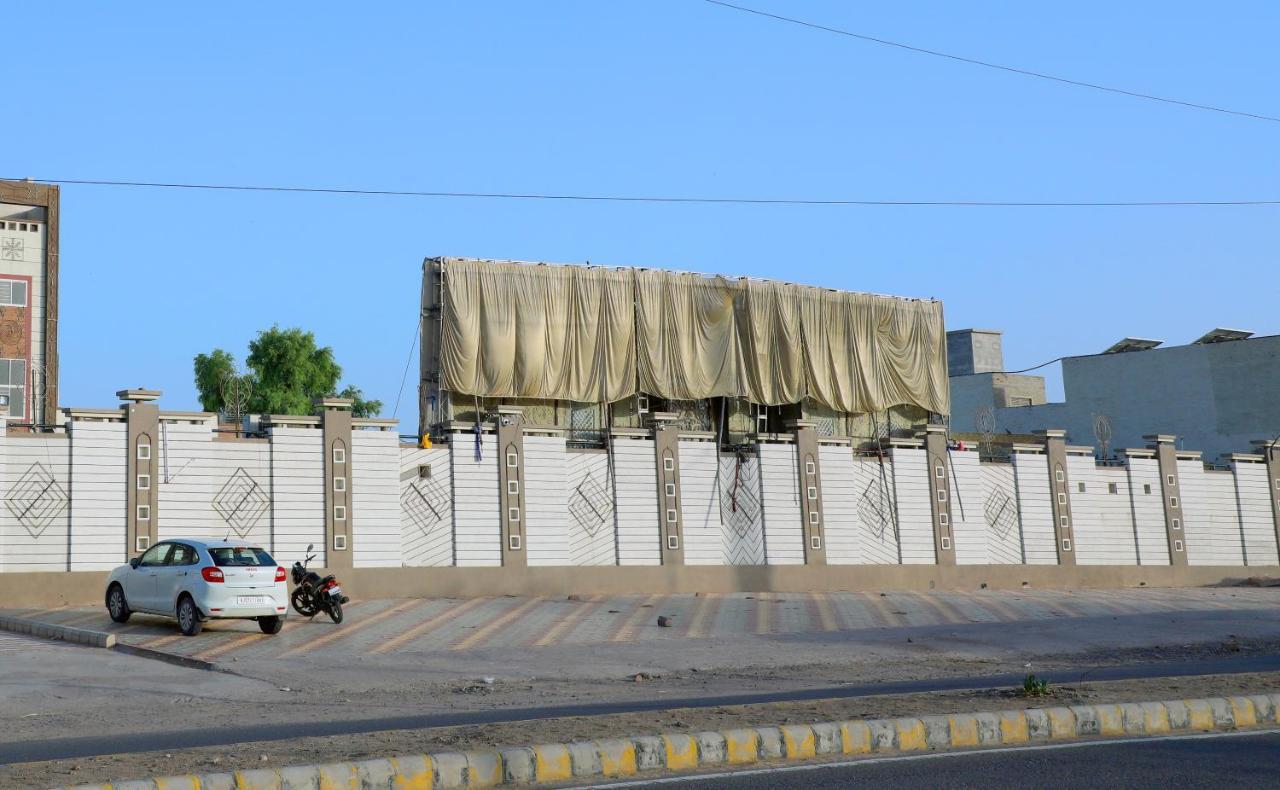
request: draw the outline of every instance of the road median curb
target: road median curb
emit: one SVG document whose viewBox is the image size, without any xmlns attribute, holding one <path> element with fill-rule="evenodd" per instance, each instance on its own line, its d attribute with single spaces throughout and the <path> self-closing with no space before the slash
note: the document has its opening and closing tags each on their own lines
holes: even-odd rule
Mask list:
<svg viewBox="0 0 1280 790">
<path fill-rule="evenodd" d="M 66 641 L 72 643 L 101 648 L 114 648 L 118 640 L 115 634 L 87 629 L 48 623 L 0 614 L 0 630 L 42 638 Z"/>
<path fill-rule="evenodd" d="M 834 756 L 897 755 L 928 751 L 1034 744 L 1104 736 L 1163 735 L 1256 728 L 1280 724 L 1280 693 L 1189 700 L 1083 705 L 733 729 L 692 733 L 671 732 L 660 735 L 414 756 L 320 765 L 172 777 L 80 787 L 75 790 L 293 790 L 322 787 L 446 790 L 634 777 L 655 771 L 676 772 L 749 765 L 772 760 L 798 761 Z"/>
</svg>

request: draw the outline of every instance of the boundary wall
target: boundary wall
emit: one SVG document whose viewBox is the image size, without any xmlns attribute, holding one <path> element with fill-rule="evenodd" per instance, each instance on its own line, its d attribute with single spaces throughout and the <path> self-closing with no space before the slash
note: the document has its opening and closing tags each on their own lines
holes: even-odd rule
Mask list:
<svg viewBox="0 0 1280 790">
<path fill-rule="evenodd" d="M 856 450 L 847 439 L 818 436 L 812 423 L 794 422 L 789 433 L 761 435 L 756 445 L 722 452 L 712 434 L 682 431 L 659 413 L 652 429 L 614 429 L 607 449 L 574 449 L 559 430 L 525 425 L 518 409 L 504 409 L 491 424 L 450 424 L 447 441 L 426 449 L 401 444 L 394 421 L 352 419 L 346 401 L 324 400 L 316 417 L 263 416 L 260 436 L 250 439 L 219 429 L 215 414 L 160 412 L 148 390 L 120 392 L 126 404 L 115 410 L 64 409 L 65 429 L 56 433 L 0 432 L 0 592 L 11 602 L 97 602 L 105 573 L 159 540 L 230 535 L 262 544 L 286 567 L 316 545 L 317 564 L 336 571 L 358 595 L 467 595 L 1045 586 L 1049 587 L 1201 584 L 1280 573 L 1280 448 L 1263 445 L 1208 469 L 1197 452 L 1177 451 L 1174 436 L 1151 436 L 1149 447 L 1123 450 L 1116 461 L 1096 462 L 1093 448 L 1065 445 L 1063 431 L 1046 431 L 1037 443 L 1014 445 L 1010 463 L 981 462 L 975 449 L 948 445 L 941 427 L 927 426 L 913 439 L 889 439 L 879 453 Z"/>
</svg>

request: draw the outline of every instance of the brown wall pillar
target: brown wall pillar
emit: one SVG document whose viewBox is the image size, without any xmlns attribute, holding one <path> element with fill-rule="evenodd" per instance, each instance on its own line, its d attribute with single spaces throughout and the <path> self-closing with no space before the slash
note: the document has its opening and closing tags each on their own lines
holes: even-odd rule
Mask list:
<svg viewBox="0 0 1280 790">
<path fill-rule="evenodd" d="M 523 448 L 523 413 L 520 407 L 499 406 L 497 432 L 499 475 L 499 494 L 502 542 L 502 566 L 527 567 L 527 550 L 525 544 L 525 477 L 524 473 L 525 459 Z"/>
<path fill-rule="evenodd" d="M 824 529 L 824 518 L 821 482 L 821 469 L 816 429 L 813 423 L 802 421 L 793 421 L 788 424 L 794 431 L 802 522 L 804 526 L 805 543 L 804 548 L 806 565 L 826 565 L 826 551 Z"/>
<path fill-rule="evenodd" d="M 681 492 L 679 474 L 679 432 L 675 423 L 676 415 L 659 412 L 652 415 L 653 422 L 658 504 L 659 531 L 661 540 L 661 565 L 683 565 L 683 521 L 681 505 Z"/>
<path fill-rule="evenodd" d="M 325 514 L 326 568 L 341 569 L 353 567 L 353 521 L 355 516 L 351 502 L 352 426 L 351 399 L 326 398 L 319 401 L 323 439 L 325 490 Z"/>
<path fill-rule="evenodd" d="M 1142 438 L 1152 443 L 1152 447 L 1155 451 L 1161 478 L 1161 486 L 1168 544 L 1171 566 L 1187 566 L 1187 557 L 1181 492 L 1176 453 L 1176 437 L 1172 435 L 1147 435 Z"/>
<path fill-rule="evenodd" d="M 952 566 L 956 565 L 956 556 L 950 506 L 951 496 L 950 485 L 951 479 L 945 425 L 926 425 L 923 434 L 925 445 L 935 541 L 936 564 Z"/>
<path fill-rule="evenodd" d="M 116 396 L 127 403 L 122 406 L 126 419 L 126 475 L 126 557 L 131 557 L 144 551 L 158 540 L 158 503 L 160 435 L 159 408 L 154 402 L 162 393 L 158 391 L 137 389 L 117 391 Z"/>
<path fill-rule="evenodd" d="M 1252 443 L 1258 448 L 1258 452 L 1264 456 L 1268 473 L 1268 484 L 1273 513 L 1273 519 L 1278 550 L 1280 550 L 1280 440 L 1276 441 L 1261 441 Z"/>
<path fill-rule="evenodd" d="M 1051 504 L 1057 542 L 1057 552 L 1060 565 L 1076 565 L 1072 525 L 1071 499 L 1065 445 L 1065 430 L 1052 429 L 1035 432 L 1044 436 L 1046 457 L 1048 461 Z"/>
</svg>

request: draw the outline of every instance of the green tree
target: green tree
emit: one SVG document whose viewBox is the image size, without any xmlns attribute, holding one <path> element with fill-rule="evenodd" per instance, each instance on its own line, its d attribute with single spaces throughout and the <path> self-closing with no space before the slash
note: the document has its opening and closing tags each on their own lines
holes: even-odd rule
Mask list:
<svg viewBox="0 0 1280 790">
<path fill-rule="evenodd" d="M 246 364 L 250 371 L 242 376 L 250 393 L 244 413 L 287 414 L 311 414 L 317 398 L 335 395 L 342 372 L 330 347 L 317 347 L 314 333 L 295 328 L 282 329 L 275 326 L 261 332 L 250 342 Z M 198 354 L 194 359 L 195 382 L 202 408 L 208 411 L 221 411 L 225 409 L 224 394 L 227 377 L 237 376 L 234 357 L 223 349 L 214 349 L 210 354 Z M 339 395 L 353 399 L 353 414 L 358 417 L 376 416 L 382 409 L 381 401 L 365 399 L 359 387 L 348 385 Z"/>
</svg>

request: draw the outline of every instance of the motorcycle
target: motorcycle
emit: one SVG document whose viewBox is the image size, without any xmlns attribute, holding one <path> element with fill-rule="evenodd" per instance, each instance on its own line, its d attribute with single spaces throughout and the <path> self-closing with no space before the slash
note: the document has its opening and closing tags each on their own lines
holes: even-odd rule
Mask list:
<svg viewBox="0 0 1280 790">
<path fill-rule="evenodd" d="M 310 553 L 315 545 L 310 543 L 307 547 L 308 554 L 302 562 L 295 562 L 292 568 L 292 578 L 295 588 L 291 596 L 291 602 L 294 609 L 301 616 L 314 617 L 323 610 L 337 625 L 343 621 L 342 605 L 348 602 L 349 598 L 344 595 L 340 586 L 334 575 L 328 575 L 322 578 L 316 572 L 308 570 L 307 566 L 316 556 Z"/>
</svg>

